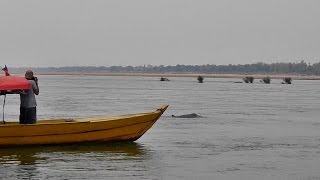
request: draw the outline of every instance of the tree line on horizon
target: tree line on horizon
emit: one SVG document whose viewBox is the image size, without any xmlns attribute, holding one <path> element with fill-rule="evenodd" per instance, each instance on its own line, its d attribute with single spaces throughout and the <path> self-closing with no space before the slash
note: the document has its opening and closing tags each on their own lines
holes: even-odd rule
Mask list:
<svg viewBox="0 0 320 180">
<path fill-rule="evenodd" d="M 227 65 L 216 65 L 212 64 L 202 65 L 184 65 L 166 66 L 162 65 L 156 66 L 151 65 L 143 66 L 82 66 L 51 67 L 27 67 L 33 70 L 39 72 L 51 73 L 58 72 L 90 73 L 105 73 L 109 72 L 114 73 L 196 73 L 219 74 L 260 74 L 258 73 L 267 74 L 289 74 L 312 75 L 320 75 L 320 62 L 312 64 L 302 61 L 298 63 L 273 63 L 269 64 L 261 62 L 257 63 L 240 65 L 242 64 L 235 65 L 231 64 Z M 27 68 L 11 68 L 13 72 L 22 73 L 23 71 Z"/>
</svg>

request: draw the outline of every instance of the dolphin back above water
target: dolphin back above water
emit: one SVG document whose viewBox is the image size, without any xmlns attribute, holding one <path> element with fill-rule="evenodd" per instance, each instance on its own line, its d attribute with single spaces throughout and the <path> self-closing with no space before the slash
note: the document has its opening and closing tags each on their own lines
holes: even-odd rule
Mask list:
<svg viewBox="0 0 320 180">
<path fill-rule="evenodd" d="M 199 118 L 203 117 L 195 113 L 190 113 L 192 114 L 186 114 L 177 116 L 173 115 L 172 116 L 172 117 L 179 118 Z"/>
</svg>

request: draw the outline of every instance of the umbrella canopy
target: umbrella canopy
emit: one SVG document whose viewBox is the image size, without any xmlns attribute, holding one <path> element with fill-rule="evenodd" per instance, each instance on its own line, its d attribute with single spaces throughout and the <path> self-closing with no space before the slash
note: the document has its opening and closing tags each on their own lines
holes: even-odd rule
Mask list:
<svg viewBox="0 0 320 180">
<path fill-rule="evenodd" d="M 26 90 L 30 89 L 30 84 L 28 80 L 23 77 L 11 76 L 0 76 L 0 91 L 17 90 Z"/>
</svg>

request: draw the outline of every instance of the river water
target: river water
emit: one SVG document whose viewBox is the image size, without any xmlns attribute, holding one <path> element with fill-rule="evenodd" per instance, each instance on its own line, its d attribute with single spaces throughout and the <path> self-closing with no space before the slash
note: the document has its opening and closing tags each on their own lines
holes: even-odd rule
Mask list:
<svg viewBox="0 0 320 180">
<path fill-rule="evenodd" d="M 39 76 L 40 94 L 37 98 L 38 104 L 38 119 L 68 118 L 126 114 L 139 112 L 152 111 L 162 104 L 170 104 L 169 108 L 152 128 L 138 140 L 132 143 L 113 143 L 55 146 L 43 146 L 12 148 L 0 148 L 0 179 L 7 179 L 188 179 L 244 179 L 320 179 L 320 81 L 293 80 L 293 84 L 289 85 L 281 84 L 281 80 L 272 80 L 270 85 L 257 82 L 253 84 L 233 83 L 241 79 L 223 79 L 205 78 L 202 84 L 198 83 L 196 78 L 168 78 L 172 81 L 159 82 L 160 77 L 122 77 L 100 76 Z M 19 109 L 19 97 L 15 95 L 7 95 L 5 110 L 5 120 L 14 121 L 18 119 Z M 170 115 L 179 115 L 193 113 L 201 114 L 202 118 L 174 118 Z"/>
</svg>

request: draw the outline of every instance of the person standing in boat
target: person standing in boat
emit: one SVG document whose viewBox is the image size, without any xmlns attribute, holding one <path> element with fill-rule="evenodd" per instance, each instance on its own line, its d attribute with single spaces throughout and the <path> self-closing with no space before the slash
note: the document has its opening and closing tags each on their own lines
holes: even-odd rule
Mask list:
<svg viewBox="0 0 320 180">
<path fill-rule="evenodd" d="M 33 72 L 34 71 L 29 70 L 25 72 L 25 77 L 29 82 L 31 87 L 30 88 L 27 92 L 23 93 L 20 94 L 20 113 L 19 120 L 20 124 L 35 124 L 37 120 L 36 109 L 37 104 L 36 101 L 35 95 L 38 95 L 39 93 L 38 81 L 37 77 L 34 77 Z"/>
</svg>

